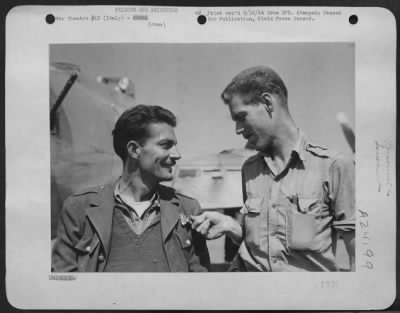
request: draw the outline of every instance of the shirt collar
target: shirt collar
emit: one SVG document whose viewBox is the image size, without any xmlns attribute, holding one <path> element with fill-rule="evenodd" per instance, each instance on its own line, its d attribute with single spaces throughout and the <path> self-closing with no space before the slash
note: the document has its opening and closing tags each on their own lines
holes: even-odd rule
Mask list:
<svg viewBox="0 0 400 313">
<path fill-rule="evenodd" d="M 298 129 L 298 137 L 296 142 L 292 149 L 290 158 L 284 169 L 278 174 L 277 173 L 273 173 L 271 169 L 270 170 L 274 177 L 279 177 L 290 165 L 294 160 L 296 157 L 303 162 L 306 162 L 305 151 L 307 144 L 307 140 L 305 135 L 301 129 Z M 265 162 L 269 168 L 268 161 L 268 159 L 265 154 L 262 154 Z"/>
<path fill-rule="evenodd" d="M 298 156 L 300 160 L 305 161 L 306 161 L 305 152 L 306 147 L 307 143 L 307 140 L 305 135 L 301 129 L 299 129 L 299 135 L 296 143 L 293 149 L 292 150 L 292 155 L 294 152 Z"/>
<path fill-rule="evenodd" d="M 135 211 L 134 208 L 125 201 L 122 199 L 121 194 L 119 188 L 120 184 L 120 180 L 119 180 L 115 187 L 114 192 L 114 197 L 118 203 L 123 204 L 131 210 Z M 160 207 L 160 198 L 159 193 L 157 190 L 153 195 L 150 200 L 150 204 L 148 208 L 146 210 L 153 207 Z"/>
</svg>

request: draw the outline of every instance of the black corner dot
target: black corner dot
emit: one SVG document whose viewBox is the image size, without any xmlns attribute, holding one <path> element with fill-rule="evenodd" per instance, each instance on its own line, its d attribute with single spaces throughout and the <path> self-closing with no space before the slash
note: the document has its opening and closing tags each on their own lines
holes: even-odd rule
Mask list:
<svg viewBox="0 0 400 313">
<path fill-rule="evenodd" d="M 55 17 L 53 16 L 55 15 L 50 14 L 46 15 L 46 19 L 45 17 L 47 23 L 49 24 L 53 24 L 55 21 Z"/>
<path fill-rule="evenodd" d="M 201 25 L 205 24 L 207 20 L 207 18 L 203 15 L 199 15 L 197 19 L 198 23 Z"/>
<path fill-rule="evenodd" d="M 349 18 L 349 23 L 353 25 L 357 24 L 358 20 L 358 19 L 357 15 L 351 15 Z"/>
</svg>

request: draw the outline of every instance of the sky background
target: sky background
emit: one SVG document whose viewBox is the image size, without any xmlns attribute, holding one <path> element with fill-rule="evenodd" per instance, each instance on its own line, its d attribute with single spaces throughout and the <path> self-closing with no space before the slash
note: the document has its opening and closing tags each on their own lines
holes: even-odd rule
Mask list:
<svg viewBox="0 0 400 313">
<path fill-rule="evenodd" d="M 273 43 L 253 44 L 136 44 L 84 44 L 52 45 L 50 49 L 50 62 L 66 62 L 78 64 L 87 77 L 93 77 L 94 83 L 97 75 L 112 76 L 127 76 L 135 83 L 136 103 L 161 105 L 171 110 L 177 115 L 178 123 L 176 131 L 178 146 L 183 158 L 219 152 L 225 149 L 240 148 L 245 145 L 245 140 L 234 132 L 235 126 L 230 117 L 229 111 L 220 98 L 220 93 L 233 77 L 243 69 L 257 65 L 266 65 L 274 69 L 284 81 L 288 90 L 289 108 L 297 124 L 312 142 L 347 153 L 351 152 L 336 118 L 337 112 L 344 112 L 349 120 L 351 126 L 354 127 L 354 94 L 355 76 L 354 44 L 348 43 Z"/>
</svg>

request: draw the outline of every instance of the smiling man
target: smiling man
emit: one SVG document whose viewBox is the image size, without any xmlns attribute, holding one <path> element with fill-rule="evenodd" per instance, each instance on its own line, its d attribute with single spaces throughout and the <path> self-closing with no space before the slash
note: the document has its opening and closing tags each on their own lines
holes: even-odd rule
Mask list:
<svg viewBox="0 0 400 313">
<path fill-rule="evenodd" d="M 70 197 L 65 201 L 58 225 L 57 235 L 52 254 L 52 271 L 57 272 L 79 271 L 86 272 L 167 272 L 208 271 L 210 264 L 209 255 L 205 240 L 201 235 L 190 229 L 189 216 L 199 214 L 201 209 L 197 201 L 178 193 L 172 188 L 161 185 L 160 182 L 173 180 L 173 167 L 180 158 L 175 134 L 176 118 L 170 111 L 158 106 L 139 105 L 124 112 L 117 121 L 113 133 L 114 150 L 123 162 L 123 170 L 120 178 L 105 185 L 89 189 Z"/>
<path fill-rule="evenodd" d="M 309 142 L 305 135 L 296 125 L 289 111 L 287 90 L 285 84 L 276 72 L 264 65 L 243 70 L 231 81 L 222 93 L 222 99 L 227 104 L 236 127 L 236 133 L 244 137 L 259 153 L 247 160 L 242 167 L 242 182 L 244 202 L 239 222 L 227 216 L 214 212 L 207 212 L 195 217 L 192 227 L 212 240 L 226 234 L 240 244 L 239 251 L 231 270 L 248 271 L 338 271 L 339 267 L 335 256 L 337 238 L 343 238 L 349 257 L 349 270 L 354 270 L 355 247 L 354 243 L 355 223 L 355 185 L 354 164 L 352 159 L 323 147 Z M 318 117 L 309 116 L 311 120 Z"/>
</svg>

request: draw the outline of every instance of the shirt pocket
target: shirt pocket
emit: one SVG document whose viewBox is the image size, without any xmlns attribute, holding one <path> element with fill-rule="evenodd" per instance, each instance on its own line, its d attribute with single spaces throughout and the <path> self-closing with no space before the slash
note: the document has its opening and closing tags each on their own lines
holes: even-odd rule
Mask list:
<svg viewBox="0 0 400 313">
<path fill-rule="evenodd" d="M 260 239 L 260 214 L 261 208 L 263 201 L 263 197 L 251 197 L 246 200 L 242 211 L 243 211 L 245 215 L 244 217 L 245 239 L 246 243 L 250 246 L 258 246 Z"/>
<path fill-rule="evenodd" d="M 298 201 L 298 206 L 299 206 L 298 210 L 302 213 L 315 215 L 318 219 L 319 216 L 320 218 L 323 199 L 319 197 L 307 197 L 299 196 Z"/>
<path fill-rule="evenodd" d="M 320 249 L 320 244 L 317 237 L 321 215 L 322 199 L 318 197 L 298 197 L 298 204 L 292 204 L 287 211 L 287 243 L 289 251 L 294 250 L 317 251 Z"/>
</svg>

